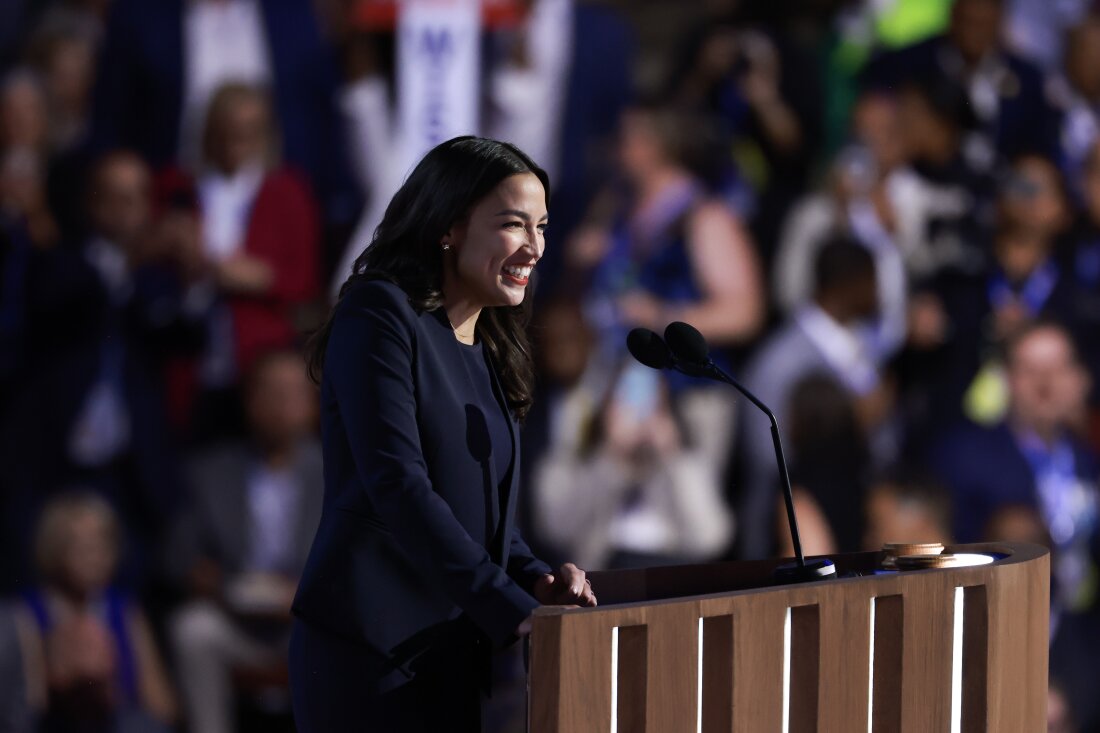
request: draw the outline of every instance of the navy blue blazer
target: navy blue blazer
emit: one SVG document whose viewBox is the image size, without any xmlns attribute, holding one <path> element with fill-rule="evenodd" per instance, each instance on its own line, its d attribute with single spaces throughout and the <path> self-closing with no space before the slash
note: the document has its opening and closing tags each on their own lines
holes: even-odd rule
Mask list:
<svg viewBox="0 0 1100 733">
<path fill-rule="evenodd" d="M 491 448 L 485 418 L 476 407 L 475 388 L 462 364 L 463 354 L 443 310 L 416 312 L 399 286 L 378 280 L 354 286 L 337 305 L 326 356 L 321 388 L 325 492 L 322 518 L 292 607 L 299 618 L 328 631 L 365 642 L 400 665 L 430 645 L 433 631 L 464 614 L 498 646 L 507 643 L 520 623 L 540 604 L 530 595 L 535 581 L 551 569 L 532 555 L 513 522 L 519 478 L 519 427 L 508 411 L 512 446 Z M 506 496 L 497 496 L 499 480 L 490 456 L 492 450 L 511 450 L 514 457 Z M 503 395 L 494 375 L 494 391 L 503 405 Z"/>
</svg>

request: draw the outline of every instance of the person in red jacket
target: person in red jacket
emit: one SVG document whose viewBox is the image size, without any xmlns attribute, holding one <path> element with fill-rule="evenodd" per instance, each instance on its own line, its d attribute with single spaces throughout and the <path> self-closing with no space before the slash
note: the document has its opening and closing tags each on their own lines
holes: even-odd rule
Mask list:
<svg viewBox="0 0 1100 733">
<path fill-rule="evenodd" d="M 217 303 L 210 324 L 207 349 L 194 374 L 199 397 L 193 429 L 200 434 L 222 431 L 227 423 L 236 423 L 238 379 L 261 353 L 293 345 L 299 334 L 296 323 L 301 308 L 317 295 L 319 274 L 319 222 L 315 203 L 304 181 L 293 171 L 278 164 L 275 125 L 267 95 L 257 87 L 232 82 L 219 88 L 211 100 L 203 138 L 203 166 L 194 178 L 173 170 L 160 178 L 168 209 L 162 217 L 162 229 L 171 237 L 197 240 L 200 255 L 196 264 L 206 275 Z"/>
</svg>

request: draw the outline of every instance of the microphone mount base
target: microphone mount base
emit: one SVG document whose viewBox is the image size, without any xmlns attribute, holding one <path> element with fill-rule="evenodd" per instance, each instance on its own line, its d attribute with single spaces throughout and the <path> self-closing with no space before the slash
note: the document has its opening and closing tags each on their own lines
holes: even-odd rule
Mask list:
<svg viewBox="0 0 1100 733">
<path fill-rule="evenodd" d="M 799 565 L 797 561 L 784 564 L 776 568 L 773 573 L 773 582 L 777 585 L 795 584 L 836 578 L 836 568 L 833 562 L 826 558 L 813 558 L 805 560 L 805 566 Z"/>
</svg>

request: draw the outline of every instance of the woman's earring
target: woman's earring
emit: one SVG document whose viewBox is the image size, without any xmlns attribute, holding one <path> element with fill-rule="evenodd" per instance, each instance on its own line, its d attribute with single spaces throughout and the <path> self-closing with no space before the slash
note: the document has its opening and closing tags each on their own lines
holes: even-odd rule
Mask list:
<svg viewBox="0 0 1100 733">
<path fill-rule="evenodd" d="M 450 251 L 451 247 L 452 246 L 448 243 L 444 242 L 443 244 L 442 242 L 442 249 L 445 253 L 446 252 Z"/>
</svg>

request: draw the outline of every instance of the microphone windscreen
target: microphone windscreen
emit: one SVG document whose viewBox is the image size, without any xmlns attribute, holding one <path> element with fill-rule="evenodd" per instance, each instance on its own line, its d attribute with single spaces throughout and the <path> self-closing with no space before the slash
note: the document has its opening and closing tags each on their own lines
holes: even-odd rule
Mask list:
<svg viewBox="0 0 1100 733">
<path fill-rule="evenodd" d="M 675 357 L 684 363 L 696 365 L 705 365 L 710 361 L 709 348 L 706 341 L 699 331 L 689 324 L 681 322 L 672 322 L 665 328 L 665 341 L 668 348 Z"/>
<path fill-rule="evenodd" d="M 632 356 L 643 365 L 656 369 L 662 369 L 670 367 L 672 362 L 668 347 L 658 334 L 647 329 L 641 328 L 635 328 L 628 333 L 627 340 L 627 346 Z"/>
</svg>

